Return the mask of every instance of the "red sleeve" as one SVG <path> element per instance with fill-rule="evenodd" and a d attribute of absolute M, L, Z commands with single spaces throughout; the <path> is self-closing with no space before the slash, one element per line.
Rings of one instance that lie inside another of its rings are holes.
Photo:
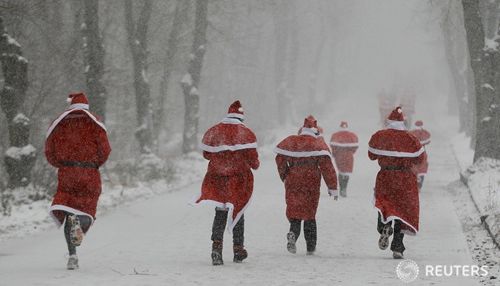
<path fill-rule="evenodd" d="M 111 151 L 111 149 L 106 132 L 101 128 L 99 126 L 97 129 L 97 136 L 98 160 L 97 165 L 102 166 L 107 160 Z"/>
<path fill-rule="evenodd" d="M 205 159 L 210 161 L 212 159 L 212 155 L 213 153 L 207 151 L 203 151 L 203 156 Z"/>
<path fill-rule="evenodd" d="M 334 157 L 335 157 L 337 153 L 339 150 L 340 149 L 336 146 L 331 146 L 332 153 Z"/>
<path fill-rule="evenodd" d="M 48 162 L 53 166 L 57 168 L 60 168 L 61 166 L 58 162 L 55 155 L 55 150 L 54 139 L 53 141 L 54 136 L 51 134 L 47 139 L 45 145 L 45 155 Z"/>
<path fill-rule="evenodd" d="M 285 156 L 278 154 L 275 158 L 276 163 L 278 170 L 279 175 L 282 181 L 284 182 L 288 173 L 289 170 L 286 158 Z"/>
<path fill-rule="evenodd" d="M 379 155 L 377 155 L 369 151 L 368 152 L 368 156 L 370 160 L 375 160 L 379 159 Z"/>
<path fill-rule="evenodd" d="M 319 160 L 319 166 L 321 173 L 328 188 L 332 190 L 337 190 L 337 175 L 331 159 L 327 156 L 321 156 Z"/>
<path fill-rule="evenodd" d="M 258 158 L 258 154 L 256 149 L 248 149 L 246 153 L 248 155 L 246 155 L 248 163 L 249 164 L 251 168 L 255 170 L 259 168 L 260 164 L 260 162 Z"/>
<path fill-rule="evenodd" d="M 416 157 L 412 159 L 412 163 L 415 165 L 418 165 L 422 163 L 427 157 L 427 155 L 425 151 L 424 152 L 417 157 Z"/>

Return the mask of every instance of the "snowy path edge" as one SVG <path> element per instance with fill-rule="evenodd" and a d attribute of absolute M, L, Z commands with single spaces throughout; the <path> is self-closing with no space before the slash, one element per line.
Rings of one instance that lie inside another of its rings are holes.
<path fill-rule="evenodd" d="M 491 226 L 500 224 L 500 222 L 496 222 L 494 216 L 490 216 L 486 214 L 479 208 L 478 203 L 474 197 L 473 192 L 470 187 L 468 182 L 468 178 L 465 174 L 464 165 L 460 160 L 457 154 L 457 147 L 455 144 L 451 144 L 451 149 L 454 157 L 457 163 L 458 169 L 459 167 L 459 172 L 460 180 L 466 188 L 470 198 L 481 217 L 481 221 L 484 227 L 488 234 L 491 238 L 498 249 L 500 249 L 500 236 L 495 235 L 492 230 Z"/>

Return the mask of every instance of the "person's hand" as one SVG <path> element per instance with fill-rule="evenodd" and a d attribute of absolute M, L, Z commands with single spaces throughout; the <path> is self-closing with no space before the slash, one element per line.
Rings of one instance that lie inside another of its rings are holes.
<path fill-rule="evenodd" d="M 338 196 L 339 194 L 338 190 L 329 189 L 328 192 L 329 195 L 334 197 L 334 200 L 338 200 Z"/>

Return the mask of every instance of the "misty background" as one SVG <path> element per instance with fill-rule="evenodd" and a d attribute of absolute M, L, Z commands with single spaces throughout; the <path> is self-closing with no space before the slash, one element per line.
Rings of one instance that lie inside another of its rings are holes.
<path fill-rule="evenodd" d="M 428 125 L 449 123 L 449 116 L 457 116 L 450 128 L 465 132 L 475 147 L 475 110 L 473 77 L 467 47 L 463 5 L 460 1 L 336 0 L 179 0 L 175 1 L 79 0 L 13 0 L 0 2 L 0 12 L 7 35 L 2 39 L 4 51 L 14 47 L 14 62 L 2 61 L 3 72 L 14 72 L 12 76 L 4 76 L 3 111 L 0 115 L 0 153 L 8 153 L 0 169 L 3 190 L 32 185 L 42 197 L 55 191 L 55 170 L 49 167 L 43 155 L 45 133 L 51 121 L 66 108 L 67 94 L 83 90 L 90 99 L 91 110 L 104 119 L 113 150 L 105 177 L 127 183 L 169 177 L 169 162 L 186 153 L 196 151 L 199 138 L 206 129 L 224 117 L 231 102 L 239 98 L 244 106 L 247 125 L 255 130 L 261 145 L 274 144 L 280 131 L 296 132 L 306 115 L 315 115 L 328 138 L 342 120 L 347 120 L 353 130 L 373 131 L 382 127 L 379 123 L 378 96 L 382 93 L 411 96 L 415 99 L 415 119 L 421 119 Z M 487 40 L 489 27 L 498 25 L 498 1 L 464 1 L 480 3 Z M 27 73 L 22 74 L 27 59 Z M 496 32 L 488 36 L 495 41 Z"/>

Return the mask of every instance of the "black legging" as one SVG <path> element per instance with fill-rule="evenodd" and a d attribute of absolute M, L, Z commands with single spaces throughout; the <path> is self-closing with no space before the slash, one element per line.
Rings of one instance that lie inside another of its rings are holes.
<path fill-rule="evenodd" d="M 70 237 L 71 224 L 68 221 L 68 216 L 72 214 L 66 212 L 66 216 L 64 228 L 64 233 L 67 244 L 68 250 L 70 255 L 72 255 L 76 254 L 76 246 L 72 244 Z M 91 225 L 91 220 L 88 216 L 78 215 L 77 214 L 78 219 L 79 219 L 82 230 L 85 234 L 88 231 Z"/>
<path fill-rule="evenodd" d="M 224 231 L 226 227 L 228 214 L 228 210 L 222 210 L 216 209 L 214 220 L 212 228 L 212 232 L 211 241 L 223 241 Z M 244 215 L 242 215 L 240 219 L 237 223 L 233 229 L 233 245 L 238 246 L 244 246 Z"/>
<path fill-rule="evenodd" d="M 391 250 L 403 253 L 405 249 L 403 242 L 404 235 L 401 231 L 401 221 L 399 220 L 394 220 L 394 230 L 393 239 L 391 245 Z M 379 233 L 382 233 L 382 231 L 385 225 L 391 225 L 392 221 L 389 222 L 385 224 L 382 222 L 380 212 L 378 215 L 377 229 Z"/>
<path fill-rule="evenodd" d="M 308 252 L 309 251 L 314 251 L 316 247 L 317 239 L 317 225 L 315 220 L 305 220 L 304 223 L 304 235 L 306 242 Z M 302 220 L 296 219 L 290 219 L 290 232 L 293 232 L 295 236 L 296 241 L 300 235 L 301 229 L 301 224 Z"/>
<path fill-rule="evenodd" d="M 347 188 L 347 186 L 349 181 L 349 177 L 350 176 L 346 175 L 339 174 L 339 182 L 340 190 L 346 190 Z"/>

